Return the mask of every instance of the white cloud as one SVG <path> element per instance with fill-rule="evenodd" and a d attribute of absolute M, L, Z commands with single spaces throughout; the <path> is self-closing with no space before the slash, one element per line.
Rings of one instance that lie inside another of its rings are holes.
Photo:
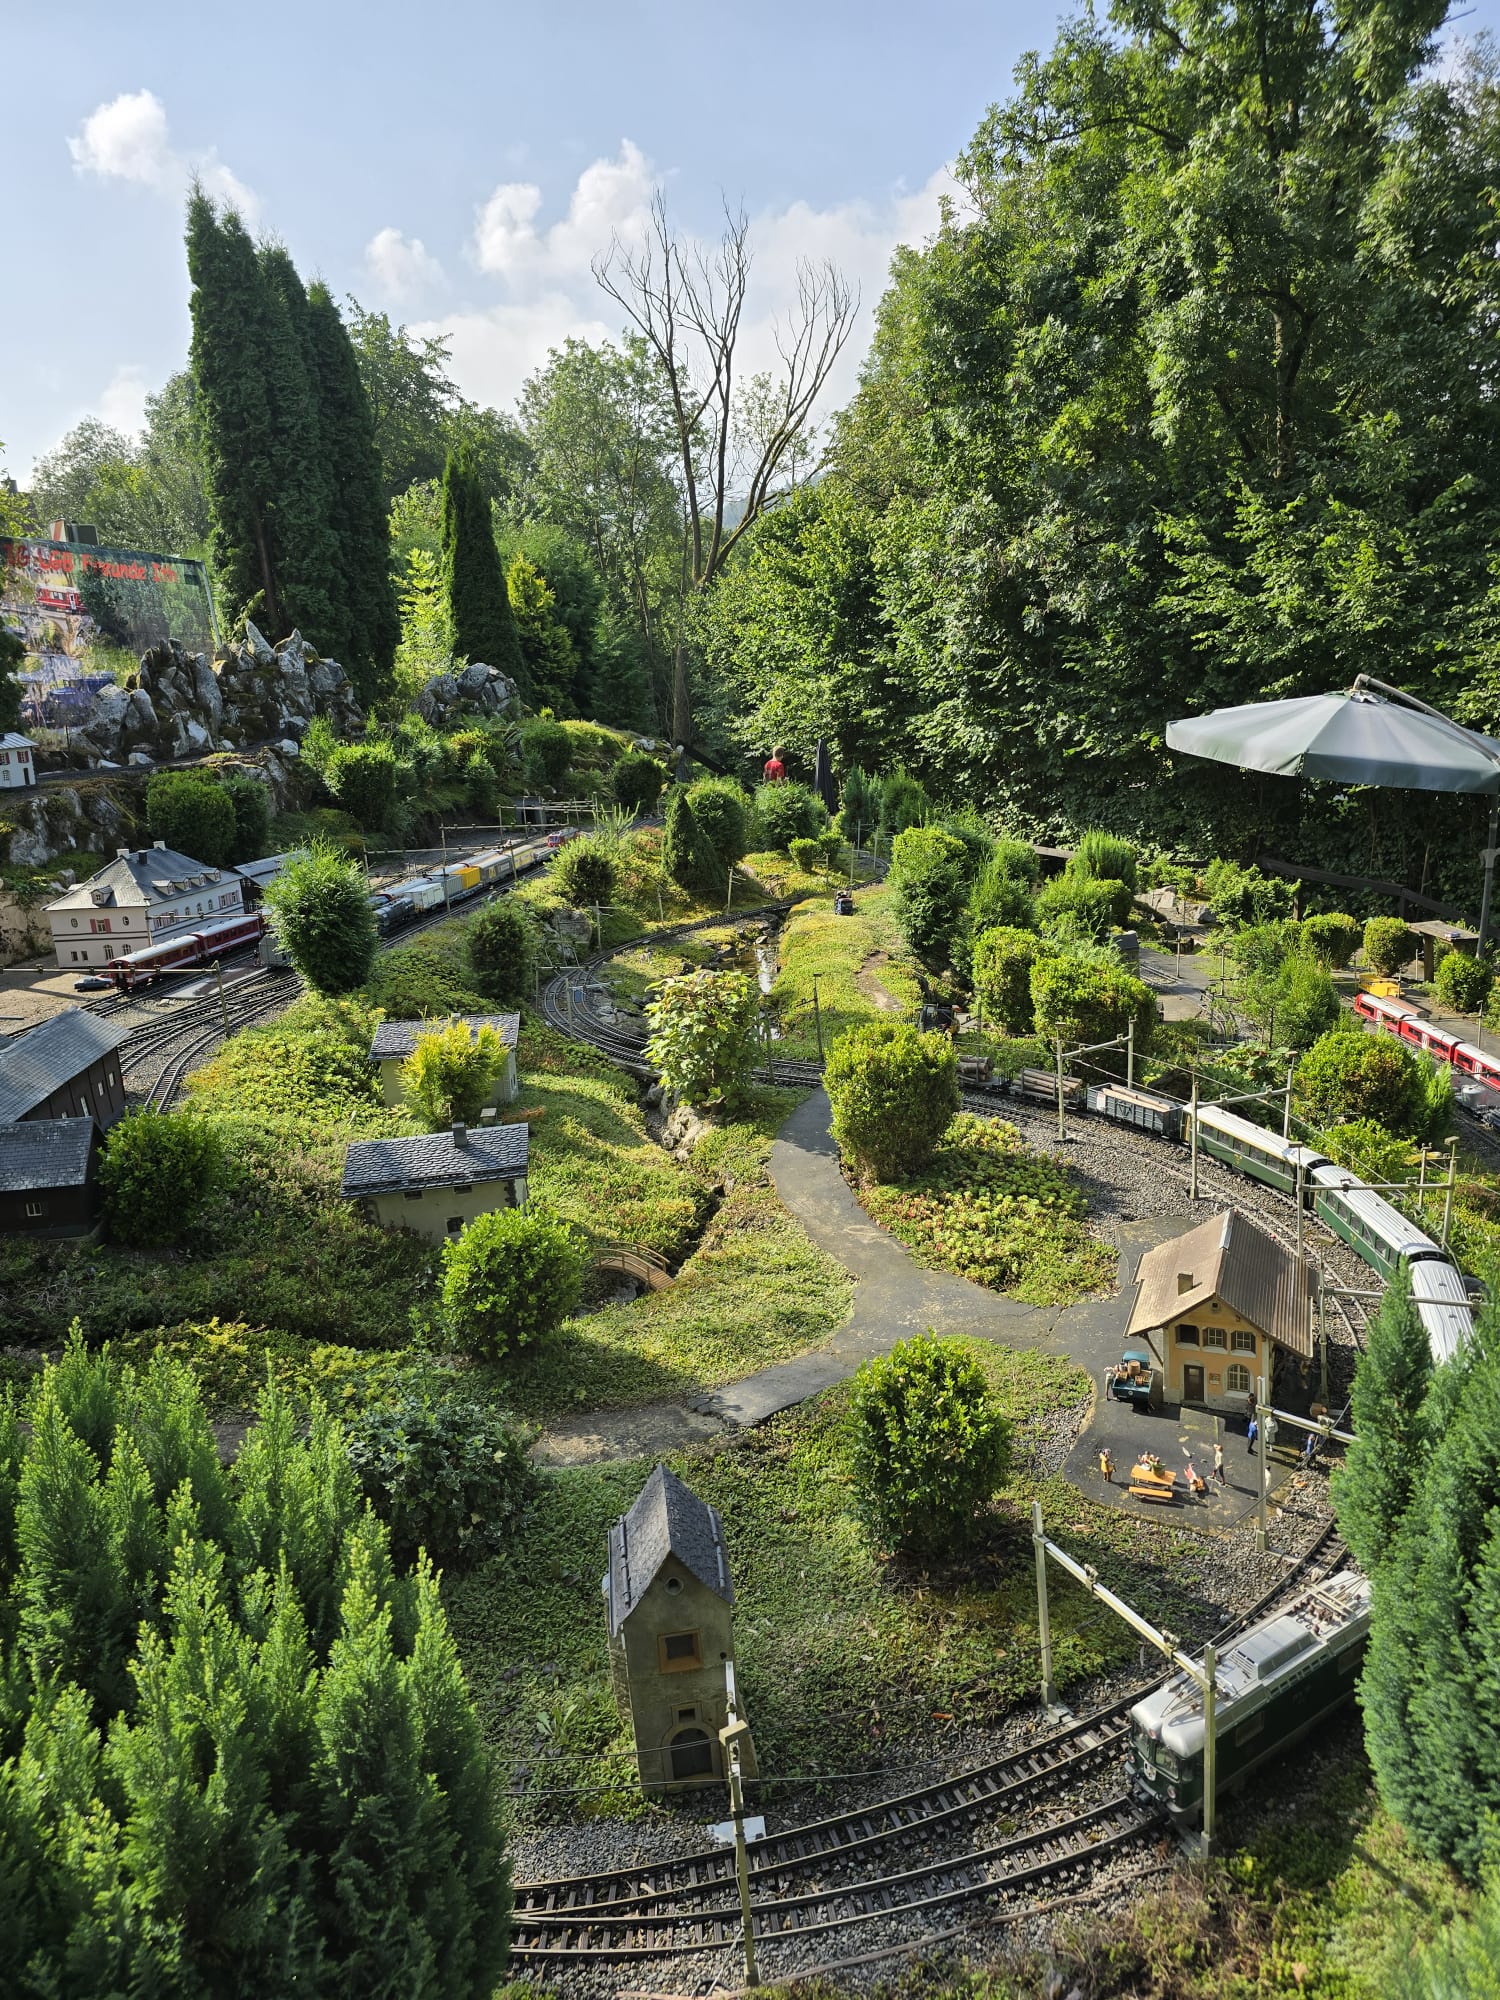
<path fill-rule="evenodd" d="M 143 368 L 134 364 L 120 364 L 96 402 L 96 414 L 109 426 L 130 435 L 137 435 L 144 427 L 146 398 L 149 392 Z"/>
<path fill-rule="evenodd" d="M 165 107 L 152 90 L 124 93 L 96 108 L 67 142 L 77 172 L 138 184 L 176 200 L 196 175 L 210 194 L 232 205 L 252 224 L 260 207 L 254 194 L 218 157 L 214 149 L 194 154 L 183 154 L 172 145 Z"/>
<path fill-rule="evenodd" d="M 421 296 L 444 282 L 444 273 L 438 260 L 428 252 L 420 238 L 407 238 L 393 226 L 378 231 L 365 248 L 365 265 L 371 276 L 388 296 L 397 300 L 407 300 Z"/>
<path fill-rule="evenodd" d="M 433 320 L 419 330 L 451 338 L 454 374 L 467 396 L 503 407 L 514 401 L 524 381 L 567 336 L 594 341 L 618 336 L 622 313 L 595 284 L 590 262 L 617 237 L 628 245 L 640 239 L 659 177 L 641 148 L 626 138 L 615 157 L 597 159 L 580 173 L 559 219 L 544 225 L 545 193 L 535 182 L 502 182 L 477 210 L 470 254 L 480 271 L 503 282 L 506 300 Z M 751 217 L 753 267 L 739 355 L 741 376 L 759 369 L 778 370 L 775 327 L 796 302 L 799 263 L 831 258 L 862 296 L 859 319 L 828 386 L 828 411 L 851 394 L 892 255 L 898 243 L 919 244 L 937 228 L 943 198 L 958 192 L 946 166 L 915 191 L 898 188 L 883 200 L 850 202 L 819 209 L 803 201 Z"/>

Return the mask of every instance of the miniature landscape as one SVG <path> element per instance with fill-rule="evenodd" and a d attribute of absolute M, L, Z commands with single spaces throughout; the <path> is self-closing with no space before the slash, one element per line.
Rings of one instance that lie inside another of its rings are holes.
<path fill-rule="evenodd" d="M 1074 23 L 984 122 L 957 168 L 968 201 L 893 263 L 856 387 L 831 407 L 858 295 L 834 263 L 805 268 L 775 381 L 737 347 L 753 232 L 732 208 L 711 255 L 657 206 L 593 266 L 627 333 L 555 346 L 508 414 L 465 399 L 440 338 L 336 298 L 202 174 L 186 197 L 191 349 L 133 442 L 88 419 L 0 509 L 0 1868 L 17 1995 L 403 1994 L 525 2000 L 774 1992 L 974 2000 L 1462 2000 L 1494 1992 L 1500 1882 L 1500 1044 L 1494 803 L 1488 250 L 1500 100 L 1489 55 L 1439 64 L 1432 20 L 1231 13 Z M 1318 175 L 1354 190 L 1348 225 L 1307 192 Z"/>

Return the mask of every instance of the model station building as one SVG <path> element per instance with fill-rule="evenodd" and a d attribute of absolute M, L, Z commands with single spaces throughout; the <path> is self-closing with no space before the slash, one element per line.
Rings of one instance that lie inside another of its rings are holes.
<path fill-rule="evenodd" d="M 46 907 L 60 966 L 98 967 L 157 942 L 179 930 L 193 930 L 208 921 L 234 915 L 245 908 L 245 882 L 236 870 L 209 867 L 157 843 L 149 847 L 117 850 L 114 861 Z"/>

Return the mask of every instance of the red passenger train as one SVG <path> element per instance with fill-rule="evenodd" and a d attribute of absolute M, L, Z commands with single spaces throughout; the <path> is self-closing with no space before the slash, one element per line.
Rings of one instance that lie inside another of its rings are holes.
<path fill-rule="evenodd" d="M 262 913 L 240 913 L 204 926 L 201 930 L 176 933 L 158 943 L 119 957 L 106 968 L 118 990 L 129 991 L 152 984 L 163 974 L 209 963 L 239 949 L 257 944 L 267 928 Z"/>
<path fill-rule="evenodd" d="M 1382 1030 L 1396 1035 L 1413 1047 L 1423 1050 L 1475 1080 L 1500 1090 L 1500 1059 L 1434 1025 L 1408 1003 L 1360 991 L 1353 1002 L 1355 1012 Z"/>

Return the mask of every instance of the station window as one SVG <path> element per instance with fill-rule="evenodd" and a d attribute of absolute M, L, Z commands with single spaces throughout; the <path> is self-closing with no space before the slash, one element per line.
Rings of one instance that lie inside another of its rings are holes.
<path fill-rule="evenodd" d="M 455 1236 L 461 1234 L 464 1226 L 464 1218 L 460 1216 L 452 1216 L 447 1219 L 446 1230 L 448 1235 Z"/>
<path fill-rule="evenodd" d="M 1238 1353 L 1245 1353 L 1253 1355 L 1256 1351 L 1256 1337 L 1253 1331 L 1246 1329 L 1234 1329 L 1231 1334 L 1231 1350 Z"/>
<path fill-rule="evenodd" d="M 693 1670 L 702 1667 L 701 1639 L 698 1631 L 662 1634 L 659 1640 L 659 1665 L 662 1673 L 673 1673 Z"/>
<path fill-rule="evenodd" d="M 1222 1327 L 1206 1326 L 1203 1330 L 1203 1345 L 1208 1348 L 1219 1349 L 1224 1349 L 1226 1345 L 1225 1331 Z"/>
<path fill-rule="evenodd" d="M 1198 1326 L 1192 1324 L 1184 1323 L 1179 1323 L 1174 1330 L 1178 1345 L 1192 1346 L 1197 1347 L 1200 1339 Z"/>
<path fill-rule="evenodd" d="M 1227 1390 L 1231 1392 L 1248 1393 L 1251 1385 L 1249 1368 L 1242 1364 L 1232 1364 L 1227 1368 L 1226 1379 Z"/>
<path fill-rule="evenodd" d="M 28 1200 L 25 1205 L 25 1213 L 28 1219 L 38 1219 L 45 1216 L 47 1212 L 47 1203 L 42 1200 Z"/>

